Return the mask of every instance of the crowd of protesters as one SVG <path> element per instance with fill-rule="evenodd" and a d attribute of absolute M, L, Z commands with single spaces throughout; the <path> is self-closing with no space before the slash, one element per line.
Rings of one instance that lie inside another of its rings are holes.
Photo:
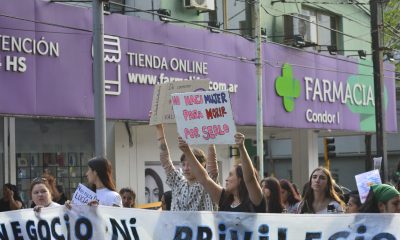
<path fill-rule="evenodd" d="M 369 213 L 400 213 L 400 196 L 399 189 L 389 184 L 379 184 L 371 186 L 368 196 L 362 205 L 357 190 L 344 194 L 334 180 L 329 170 L 321 166 L 313 170 L 308 181 L 304 186 L 302 197 L 298 192 L 296 186 L 287 179 L 278 179 L 274 177 L 268 177 L 260 180 L 244 144 L 245 136 L 240 133 L 235 133 L 235 142 L 239 149 L 240 163 L 232 166 L 228 176 L 225 180 L 225 188 L 218 183 L 218 170 L 216 149 L 214 145 L 209 145 L 207 156 L 202 150 L 190 147 L 182 138 L 178 138 L 179 147 L 182 152 L 180 159 L 182 171 L 176 169 L 171 160 L 163 125 L 159 123 L 156 127 L 160 153 L 160 162 L 166 173 L 166 183 L 171 190 L 163 193 L 161 197 L 161 210 L 182 211 L 219 211 L 267 213 L 310 214 Z M 123 188 L 117 192 L 112 173 L 112 167 L 110 161 L 104 158 L 94 158 L 88 161 L 88 168 L 86 175 L 88 185 L 96 194 L 96 199 L 87 204 L 94 206 L 100 205 L 131 208 L 136 207 L 136 193 L 128 187 Z M 65 204 L 69 208 L 73 207 L 52 175 L 47 172 L 32 180 L 30 189 L 31 197 L 31 207 L 38 213 L 42 208 L 57 206 Z M 3 186 L 3 197 L 0 201 L 0 212 L 21 209 L 25 207 L 16 186 L 8 183 Z"/>

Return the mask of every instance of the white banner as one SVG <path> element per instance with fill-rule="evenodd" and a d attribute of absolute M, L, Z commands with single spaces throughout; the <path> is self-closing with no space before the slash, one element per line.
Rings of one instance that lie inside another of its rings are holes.
<path fill-rule="evenodd" d="M 172 102 L 179 135 L 189 144 L 235 144 L 234 137 L 236 132 L 236 128 L 233 117 L 229 93 L 226 91 L 205 91 L 203 92 L 193 92 L 172 94 Z"/>
<path fill-rule="evenodd" d="M 73 210 L 68 210 L 63 206 L 51 208 L 44 208 L 41 213 L 37 214 L 31 209 L 27 209 L 0 213 L 0 239 L 86 239 L 101 240 L 128 239 L 137 240 L 141 239 L 148 240 L 215 240 L 219 239 L 256 240 L 262 239 L 293 240 L 312 240 L 316 239 L 337 240 L 393 240 L 400 239 L 400 214 L 336 214 L 328 215 L 264 214 L 220 212 L 165 212 L 153 210 L 132 209 L 101 206 L 97 207 L 81 206 L 73 206 Z"/>

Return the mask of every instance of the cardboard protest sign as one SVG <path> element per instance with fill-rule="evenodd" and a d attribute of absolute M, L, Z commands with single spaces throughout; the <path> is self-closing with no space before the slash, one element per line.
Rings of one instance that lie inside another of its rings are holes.
<path fill-rule="evenodd" d="M 174 82 L 157 85 L 154 88 L 151 111 L 150 125 L 154 125 L 162 123 L 175 123 L 175 118 L 171 102 L 171 94 L 178 93 L 204 91 L 208 90 L 209 86 L 209 80 L 194 80 L 190 81 L 186 81 Z"/>
<path fill-rule="evenodd" d="M 82 184 L 79 184 L 76 190 L 73 195 L 71 202 L 72 204 L 79 205 L 85 205 L 89 203 L 91 201 L 96 199 L 96 193 L 91 190 Z"/>
<path fill-rule="evenodd" d="M 233 118 L 229 94 L 227 91 L 205 91 L 203 92 L 196 92 L 172 94 L 172 102 L 177 124 L 178 132 L 181 137 L 189 144 L 234 144 L 234 135 L 236 132 L 236 127 Z"/>
<path fill-rule="evenodd" d="M 381 178 L 379 172 L 379 170 L 373 170 L 371 171 L 356 175 L 355 178 L 360 198 L 362 204 L 363 203 L 364 203 L 370 190 L 370 186 L 377 184 L 381 184 Z"/>

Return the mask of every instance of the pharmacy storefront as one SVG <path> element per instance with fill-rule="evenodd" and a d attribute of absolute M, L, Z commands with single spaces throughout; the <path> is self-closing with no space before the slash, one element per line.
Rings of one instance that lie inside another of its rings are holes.
<path fill-rule="evenodd" d="M 86 161 L 93 156 L 94 149 L 92 59 L 91 10 L 35 0 L 15 0 L 4 2 L 0 11 L 0 64 L 0 124 L 0 151 L 1 183 L 10 182 L 17 184 L 23 194 L 25 200 L 29 200 L 29 183 L 45 170 L 56 176 L 58 182 L 69 195 L 80 182 L 85 182 Z M 209 79 L 209 90 L 226 90 L 230 92 L 235 121 L 239 129 L 245 131 L 244 126 L 254 126 L 256 122 L 256 79 L 254 63 L 254 43 L 238 36 L 223 34 L 169 24 L 148 21 L 116 14 L 105 16 L 105 27 L 104 46 L 107 129 L 108 157 L 113 161 L 118 188 L 129 186 L 137 192 L 139 203 L 159 198 L 166 186 L 157 184 L 157 179 L 165 179 L 159 161 L 155 130 L 147 125 L 154 85 L 169 82 Z M 264 126 L 292 129 L 322 129 L 363 132 L 374 131 L 374 94 L 370 63 L 364 63 L 357 60 L 305 52 L 266 42 L 264 46 Z M 396 132 L 394 72 L 392 66 L 387 66 L 385 85 L 385 102 L 387 131 Z M 217 148 L 223 179 L 232 162 L 228 147 L 224 145 Z M 173 160 L 180 162 L 176 140 L 176 125 L 168 125 L 166 129 Z M 153 188 L 145 192 L 145 179 L 150 178 L 154 171 L 159 177 L 153 177 Z"/>

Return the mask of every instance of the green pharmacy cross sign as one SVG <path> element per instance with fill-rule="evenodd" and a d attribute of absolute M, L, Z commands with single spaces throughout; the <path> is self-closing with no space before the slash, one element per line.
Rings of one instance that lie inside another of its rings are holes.
<path fill-rule="evenodd" d="M 275 85 L 275 89 L 278 95 L 282 97 L 283 98 L 283 102 L 284 108 L 287 112 L 291 112 L 294 110 L 295 104 L 295 98 L 298 98 L 300 95 L 300 81 L 294 78 L 293 75 L 292 70 L 292 66 L 289 64 L 285 63 L 282 68 L 282 76 L 279 76 L 276 80 Z"/>
<path fill-rule="evenodd" d="M 359 64 L 357 72 L 346 76 L 330 75 L 333 78 L 326 77 L 322 79 L 317 76 L 306 76 L 302 77 L 303 82 L 295 78 L 291 64 L 285 63 L 282 67 L 282 71 L 281 76 L 277 76 L 275 80 L 275 91 L 277 95 L 282 98 L 283 107 L 287 113 L 294 113 L 296 100 L 297 104 L 303 108 L 295 113 L 305 115 L 306 124 L 325 124 L 330 128 L 334 125 L 338 125 L 342 124 L 342 120 L 345 119 L 353 123 L 359 122 L 357 130 L 366 131 L 375 131 L 375 110 L 372 65 Z M 387 109 L 388 101 L 388 94 L 385 86 L 385 109 Z M 299 98 L 304 89 L 304 99 Z M 318 104 L 313 103 L 318 102 Z"/>

